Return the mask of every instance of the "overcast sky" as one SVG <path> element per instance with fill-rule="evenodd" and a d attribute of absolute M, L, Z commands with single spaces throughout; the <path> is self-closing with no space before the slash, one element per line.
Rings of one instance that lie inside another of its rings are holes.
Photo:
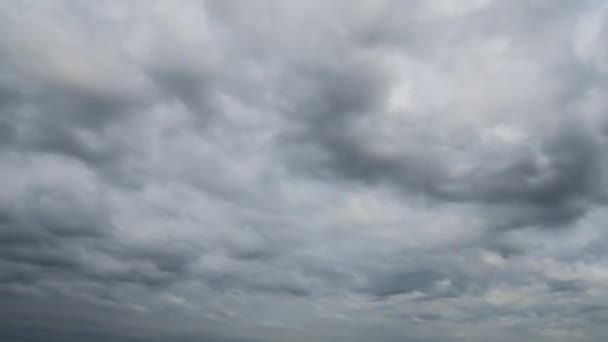
<path fill-rule="evenodd" d="M 0 4 L 0 340 L 8 342 L 283 342 L 366 342 L 605 341 L 608 331 L 608 3 L 604 1 L 515 0 L 359 1 L 338 0 L 94 1 L 8 0 Z"/>

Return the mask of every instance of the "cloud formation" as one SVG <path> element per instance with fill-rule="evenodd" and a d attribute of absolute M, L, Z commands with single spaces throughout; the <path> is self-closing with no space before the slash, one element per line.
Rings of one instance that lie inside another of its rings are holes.
<path fill-rule="evenodd" d="M 603 1 L 504 1 L 500 0 L 434 1 L 240 1 L 13 1 L 0 6 L 0 340 L 13 341 L 404 341 L 603 341 L 608 313 L 608 248 L 603 223 L 607 216 L 608 79 L 607 8 Z"/>

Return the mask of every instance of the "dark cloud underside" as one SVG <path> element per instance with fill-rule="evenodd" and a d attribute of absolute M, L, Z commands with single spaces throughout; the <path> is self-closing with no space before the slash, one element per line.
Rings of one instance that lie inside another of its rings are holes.
<path fill-rule="evenodd" d="M 12 342 L 63 341 L 381 341 L 604 341 L 608 316 L 608 276 L 606 234 L 608 99 L 608 46 L 603 39 L 608 27 L 607 4 L 603 1 L 504 1 L 500 0 L 432 1 L 238 1 L 10 1 L 0 6 L 0 340 Z"/>

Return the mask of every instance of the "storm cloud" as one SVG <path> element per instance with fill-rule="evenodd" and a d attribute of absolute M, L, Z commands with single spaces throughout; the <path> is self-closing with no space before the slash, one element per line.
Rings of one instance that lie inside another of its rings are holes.
<path fill-rule="evenodd" d="M 608 187 L 608 44 L 608 7 L 604 1 L 513 1 L 491 0 L 443 1 L 346 1 L 216 0 L 202 1 L 9 1 L 0 5 L 0 338 L 4 341 L 360 341 L 603 341 L 608 331 L 608 250 L 606 230 Z"/>

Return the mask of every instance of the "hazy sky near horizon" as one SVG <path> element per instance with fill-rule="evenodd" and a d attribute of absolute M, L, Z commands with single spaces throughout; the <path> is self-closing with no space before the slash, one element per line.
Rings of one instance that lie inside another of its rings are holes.
<path fill-rule="evenodd" d="M 608 39 L 608 5 L 607 1 L 501 0 L 373 0 L 58 1 L 5 1 L 0 4 L 0 340 L 8 342 L 164 342 L 395 341 L 418 342 L 604 341 L 608 333 Z"/>

